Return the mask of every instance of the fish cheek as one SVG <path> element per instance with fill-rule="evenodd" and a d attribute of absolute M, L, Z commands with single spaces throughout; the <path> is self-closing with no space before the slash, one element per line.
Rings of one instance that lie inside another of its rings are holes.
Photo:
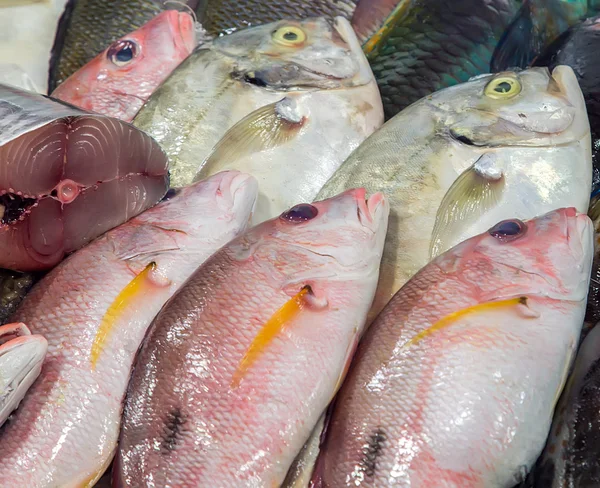
<path fill-rule="evenodd" d="M 160 451 L 162 455 L 166 456 L 178 448 L 182 443 L 187 421 L 187 417 L 178 406 L 170 410 L 165 416 L 163 420 L 163 427 L 160 434 L 161 438 Z"/>

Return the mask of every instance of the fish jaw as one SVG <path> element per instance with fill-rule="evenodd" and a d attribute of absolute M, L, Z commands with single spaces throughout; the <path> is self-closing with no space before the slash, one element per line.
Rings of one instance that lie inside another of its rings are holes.
<path fill-rule="evenodd" d="M 17 408 L 29 389 L 40 374 L 43 362 L 47 352 L 48 344 L 45 338 L 40 335 L 32 335 L 26 325 L 22 323 L 0 325 L 0 426 L 4 423 L 13 410 Z"/>

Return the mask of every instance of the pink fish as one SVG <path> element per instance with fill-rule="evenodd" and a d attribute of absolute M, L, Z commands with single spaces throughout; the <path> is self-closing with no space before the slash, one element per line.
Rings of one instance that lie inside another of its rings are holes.
<path fill-rule="evenodd" d="M 196 36 L 193 19 L 188 13 L 169 10 L 160 14 L 137 30 L 116 41 L 92 60 L 72 75 L 52 92 L 51 97 L 55 98 L 87 110 L 115 117 L 128 122 L 132 120 L 138 111 L 153 92 L 192 51 L 196 45 Z"/>
<path fill-rule="evenodd" d="M 584 214 L 578 214 L 574 208 L 557 210 L 526 222 L 516 220 L 502 221 L 485 233 L 466 240 L 428 264 L 400 289 L 367 331 L 354 358 L 348 377 L 340 390 L 313 477 L 313 486 L 320 488 L 366 487 L 455 488 L 497 488 L 517 485 L 540 454 L 549 431 L 552 414 L 574 356 L 584 316 L 593 250 L 591 220 Z"/>

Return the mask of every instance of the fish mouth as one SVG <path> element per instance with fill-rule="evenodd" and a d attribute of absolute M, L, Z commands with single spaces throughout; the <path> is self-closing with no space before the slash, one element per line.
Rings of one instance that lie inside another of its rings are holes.
<path fill-rule="evenodd" d="M 249 208 L 249 219 L 253 212 L 258 195 L 258 182 L 254 177 L 248 174 L 237 171 L 230 170 L 218 173 L 213 177 L 219 182 L 215 192 L 217 199 L 218 205 L 225 210 L 231 212 L 231 215 L 237 215 Z"/>
<path fill-rule="evenodd" d="M 358 72 L 353 78 L 344 81 L 345 86 L 362 86 L 375 79 L 372 71 L 355 31 L 349 21 L 345 17 L 338 16 L 333 19 L 333 27 L 338 34 L 348 47 L 350 51 L 354 56 L 358 63 Z"/>
<path fill-rule="evenodd" d="M 383 193 L 377 192 L 367 198 L 365 188 L 357 188 L 347 192 L 355 198 L 357 209 L 357 217 L 360 224 L 373 232 L 377 232 L 381 226 L 383 218 L 387 217 L 386 208 L 389 212 L 389 204 Z"/>
<path fill-rule="evenodd" d="M 61 118 L 44 124 L 0 145 L 0 159 L 6 162 L 0 176 L 0 245 L 4 249 L 0 256 L 0 267 L 18 271 L 36 271 L 49 269 L 58 263 L 64 255 L 78 249 L 105 232 L 137 215 L 157 203 L 168 190 L 168 166 L 167 157 L 158 144 L 143 132 L 120 120 L 90 114 Z M 56 103 L 48 99 L 45 103 Z"/>
<path fill-rule="evenodd" d="M 186 12 L 175 12 L 176 16 L 176 21 L 173 25 L 175 29 L 174 35 L 173 37 L 176 49 L 189 55 L 194 49 L 197 43 L 197 39 L 194 19 L 193 19 L 191 15 Z"/>

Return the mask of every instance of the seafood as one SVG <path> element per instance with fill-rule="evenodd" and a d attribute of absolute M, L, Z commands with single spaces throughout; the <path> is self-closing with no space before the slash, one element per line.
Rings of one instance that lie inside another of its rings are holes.
<path fill-rule="evenodd" d="M 486 232 L 461 243 L 422 268 L 393 298 L 364 335 L 335 405 L 312 479 L 315 487 L 381 487 L 390 485 L 408 487 L 510 487 L 522 480 L 543 448 L 550 426 L 553 412 L 575 354 L 584 313 L 592 256 L 592 222 L 572 207 L 555 210 L 527 222 L 514 219 L 500 222 Z"/>
<path fill-rule="evenodd" d="M 80 248 L 96 237 L 156 204 L 168 190 L 167 158 L 159 145 L 148 136 L 130 125 L 113 118 L 88 113 L 50 99 L 6 85 L 0 85 L 0 241 L 3 251 L 0 256 L 0 267 L 21 271 L 46 270 L 57 264 L 65 254 Z"/>
<path fill-rule="evenodd" d="M 275 147 L 277 155 L 288 157 L 290 151 L 310 151 L 306 157 L 324 157 L 324 178 L 374 130 L 383 122 L 381 101 L 372 74 L 348 21 L 339 17 L 332 23 L 323 18 L 290 21 L 286 20 L 243 30 L 230 35 L 219 37 L 198 47 L 153 94 L 133 120 L 134 125 L 154 137 L 168 155 L 170 162 L 171 185 L 182 186 L 192 181 L 208 156 L 212 158 L 210 173 L 204 172 L 203 176 L 223 169 L 247 167 L 249 172 L 258 178 L 261 191 L 273 190 L 273 183 L 266 180 L 260 164 L 272 164 L 268 152 Z M 315 178 L 317 183 L 324 183 L 323 177 L 306 168 L 299 167 L 296 179 Z M 286 180 L 277 182 L 281 188 L 290 183 L 284 161 L 274 172 L 284 176 Z M 248 115 L 249 132 L 232 127 Z M 306 147 L 306 140 L 313 141 L 323 147 Z M 314 182 L 309 182 L 308 194 L 313 194 Z M 233 158 L 243 158 L 240 163 L 228 163 Z M 258 204 L 258 213 L 268 201 Z"/>
<path fill-rule="evenodd" d="M 519 72 L 506 72 L 479 76 L 466 83 L 447 88 L 422 99 L 396 116 L 366 140 L 342 165 L 319 193 L 317 199 L 327 198 L 349 188 L 365 186 L 368 192 L 381 191 L 390 199 L 391 213 L 378 290 L 371 316 L 375 316 L 408 279 L 434 257 L 469 237 L 479 234 L 500 220 L 511 218 L 529 219 L 559 207 L 575 206 L 579 212 L 587 212 L 592 176 L 590 130 L 582 94 L 572 68 L 558 65 L 551 73 L 545 68 L 534 68 Z"/>
<path fill-rule="evenodd" d="M 137 30 L 128 34 L 113 43 L 91 61 L 77 71 L 54 90 L 51 96 L 81 108 L 117 118 L 130 122 L 146 100 L 175 67 L 191 53 L 196 44 L 194 20 L 188 13 L 170 10 L 161 13 Z"/>
<path fill-rule="evenodd" d="M 118 438 L 123 401 L 134 358 L 147 328 L 164 303 L 202 262 L 245 228 L 257 193 L 256 180 L 239 172 L 225 172 L 185 188 L 171 190 L 163 202 L 107 233 L 69 257 L 44 277 L 27 296 L 10 320 L 25 321 L 33 331 L 46 337 L 49 347 L 42 373 L 25 398 L 22 405 L 5 424 L 0 437 L 0 454 L 3 462 L 0 472 L 0 486 L 12 486 L 15 479 L 29 488 L 56 486 L 93 486 L 111 462 Z"/>
<path fill-rule="evenodd" d="M 375 289 L 389 209 L 383 196 L 378 192 L 365 201 L 365 189 L 356 189 L 322 202 L 297 205 L 275 219 L 260 224 L 224 247 L 199 268 L 155 319 L 143 344 L 128 391 L 114 474 L 115 486 L 144 487 L 149 485 L 182 487 L 213 486 L 278 486 L 339 386 L 362 330 Z"/>

